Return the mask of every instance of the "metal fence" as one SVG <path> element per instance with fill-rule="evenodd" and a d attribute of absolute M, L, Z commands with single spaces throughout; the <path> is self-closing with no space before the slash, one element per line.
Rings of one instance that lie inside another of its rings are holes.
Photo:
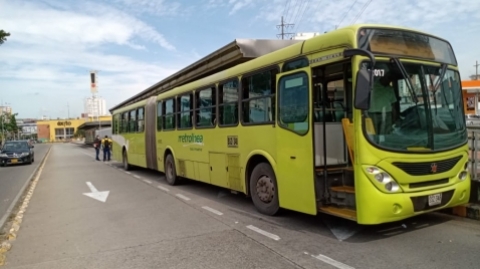
<path fill-rule="evenodd" d="M 470 166 L 471 178 L 476 181 L 480 180 L 479 174 L 480 170 L 480 128 L 469 128 L 468 131 L 469 146 L 470 152 Z"/>

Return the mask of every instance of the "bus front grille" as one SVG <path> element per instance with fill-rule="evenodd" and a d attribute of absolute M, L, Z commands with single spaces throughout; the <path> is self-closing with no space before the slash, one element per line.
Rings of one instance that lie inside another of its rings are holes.
<path fill-rule="evenodd" d="M 444 179 L 430 181 L 411 183 L 410 182 L 409 187 L 413 189 L 414 188 L 419 188 L 435 186 L 440 185 L 447 184 L 449 183 L 449 179 L 448 178 L 444 178 Z"/>
<path fill-rule="evenodd" d="M 444 206 L 445 205 L 450 201 L 453 196 L 454 192 L 454 190 L 450 190 L 450 191 L 443 192 L 442 195 L 440 204 L 435 205 L 431 206 L 429 204 L 429 196 L 424 196 L 410 197 L 412 201 L 414 208 L 414 212 L 416 212 L 428 210 Z"/>
<path fill-rule="evenodd" d="M 444 160 L 428 162 L 414 163 L 401 162 L 397 162 L 391 163 L 410 175 L 419 176 L 423 175 L 427 175 L 446 172 L 452 169 L 458 162 L 463 156 L 459 156 Z"/>

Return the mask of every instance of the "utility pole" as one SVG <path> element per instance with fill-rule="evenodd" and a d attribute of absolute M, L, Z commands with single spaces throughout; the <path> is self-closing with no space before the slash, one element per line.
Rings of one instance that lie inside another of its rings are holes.
<path fill-rule="evenodd" d="M 277 34 L 277 38 L 281 36 L 282 41 L 284 38 L 284 36 L 293 35 L 295 34 L 293 33 L 286 33 L 284 32 L 284 28 L 292 27 L 295 25 L 293 24 L 285 24 L 284 22 L 283 15 L 281 18 L 281 24 L 279 25 L 277 25 L 277 29 L 281 29 L 281 34 Z"/>
<path fill-rule="evenodd" d="M 100 112 L 100 103 L 99 105 L 100 100 L 96 98 L 96 94 L 98 93 L 98 82 L 96 74 L 97 74 L 97 70 L 91 70 L 90 73 L 91 92 L 92 94 L 92 106 L 93 114 L 96 114 L 97 119 L 99 126 L 98 125 L 99 130 L 101 129 Z M 92 115 L 93 118 L 96 115 Z"/>
<path fill-rule="evenodd" d="M 476 68 L 475 79 L 476 80 L 478 80 L 478 68 L 480 65 L 477 60 L 476 63 L 474 66 Z"/>

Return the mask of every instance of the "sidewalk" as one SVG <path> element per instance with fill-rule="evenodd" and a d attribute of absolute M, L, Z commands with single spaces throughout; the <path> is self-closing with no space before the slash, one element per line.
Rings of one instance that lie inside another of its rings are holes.
<path fill-rule="evenodd" d="M 52 148 L 25 213 L 19 230 L 10 250 L 6 254 L 6 264 L 1 268 L 29 268 L 44 269 L 66 268 L 70 269 L 81 268 L 232 268 L 295 268 L 290 262 L 277 256 L 264 246 L 252 240 L 225 224 L 173 197 L 132 178 L 120 170 L 113 169 L 89 156 L 75 145 L 69 144 L 54 144 Z M 98 194 L 90 194 L 96 190 L 100 192 L 109 191 L 108 196 Z"/>
<path fill-rule="evenodd" d="M 442 212 L 449 214 L 480 221 L 480 181 L 472 180 L 471 183 L 471 188 L 470 203 L 465 205 L 459 206 L 453 208 L 442 210 Z"/>

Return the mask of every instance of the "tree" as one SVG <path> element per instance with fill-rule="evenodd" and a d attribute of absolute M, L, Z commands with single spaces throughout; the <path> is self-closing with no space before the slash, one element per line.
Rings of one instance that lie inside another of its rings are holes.
<path fill-rule="evenodd" d="M 4 43 L 7 39 L 6 37 L 10 36 L 10 33 L 6 32 L 5 31 L 0 29 L 0 45 Z"/>
<path fill-rule="evenodd" d="M 13 114 L 10 114 L 7 126 L 7 130 L 12 134 L 14 134 L 18 133 L 19 129 L 19 128 L 16 121 L 16 116 L 19 114 L 17 113 Z"/>
<path fill-rule="evenodd" d="M 14 134 L 18 134 L 19 128 L 16 121 L 16 117 L 19 113 L 11 114 L 2 113 L 1 115 L 0 113 L 0 124 L 2 140 L 4 140 L 7 138 L 13 138 Z"/>
<path fill-rule="evenodd" d="M 74 135 L 75 138 L 81 138 L 85 137 L 85 130 L 81 129 L 77 129 Z"/>

